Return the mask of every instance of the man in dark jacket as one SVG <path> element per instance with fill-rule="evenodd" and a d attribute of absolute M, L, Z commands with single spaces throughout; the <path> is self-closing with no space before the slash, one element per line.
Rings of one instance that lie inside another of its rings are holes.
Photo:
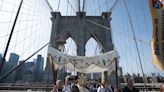
<path fill-rule="evenodd" d="M 127 85 L 123 90 L 123 92 L 139 92 L 139 90 L 134 87 L 133 84 L 133 80 L 130 78 L 128 78 L 126 79 Z"/>

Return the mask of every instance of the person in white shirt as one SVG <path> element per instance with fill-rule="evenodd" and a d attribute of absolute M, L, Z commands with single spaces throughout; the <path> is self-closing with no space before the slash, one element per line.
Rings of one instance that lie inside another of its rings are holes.
<path fill-rule="evenodd" d="M 102 86 L 101 84 L 99 88 L 98 86 L 97 92 L 114 92 L 112 89 L 112 88 L 108 81 L 103 81 Z"/>

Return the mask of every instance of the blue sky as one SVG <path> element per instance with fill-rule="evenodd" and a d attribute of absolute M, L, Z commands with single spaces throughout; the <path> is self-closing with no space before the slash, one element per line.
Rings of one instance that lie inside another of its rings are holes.
<path fill-rule="evenodd" d="M 9 53 L 12 52 L 18 53 L 20 56 L 20 60 L 26 59 L 30 55 L 39 48 L 48 42 L 50 38 L 51 28 L 52 24 L 50 18 L 51 17 L 49 8 L 45 1 L 46 0 L 24 0 L 23 7 L 19 16 L 9 49 Z M 120 66 L 122 66 L 124 73 L 141 73 L 140 65 L 139 62 L 136 49 L 136 46 L 133 39 L 132 31 L 127 13 L 124 2 L 124 0 L 118 0 L 117 4 L 112 11 L 112 19 L 111 23 L 112 31 L 113 42 L 120 55 Z M 149 74 L 153 72 L 163 74 L 163 73 L 156 68 L 152 63 L 152 60 L 150 44 L 152 36 L 152 24 L 151 17 L 149 9 L 148 0 L 126 0 L 128 9 L 130 15 L 136 36 L 142 63 L 145 74 Z M 13 22 L 20 0 L 1 0 L 0 3 L 0 42 L 2 46 L 0 48 L 0 53 L 3 53 L 5 48 L 6 44 Z M 113 4 L 117 0 L 86 0 L 85 9 L 84 9 L 87 13 L 87 15 L 96 15 L 100 16 L 101 12 L 108 11 Z M 65 0 L 60 0 L 59 10 L 57 10 L 59 0 L 48 0 L 54 11 L 60 11 L 62 15 L 75 15 L 75 11 L 77 11 L 77 5 L 75 0 L 68 0 L 70 4 Z M 98 52 L 96 43 L 92 38 L 89 43 L 90 45 L 94 45 L 94 48 L 90 49 L 92 51 L 87 51 L 92 53 L 87 55 L 89 56 L 95 55 L 95 51 Z M 46 57 L 47 53 L 47 47 L 38 53 Z M 68 48 L 71 54 L 76 47 L 74 45 Z M 91 46 L 87 46 L 87 48 L 91 48 Z M 73 42 L 74 41 L 70 41 L 69 44 Z M 34 56 L 31 60 L 37 56 Z M 70 6 L 72 4 L 73 8 Z M 9 54 L 8 53 L 7 58 L 8 58 Z"/>

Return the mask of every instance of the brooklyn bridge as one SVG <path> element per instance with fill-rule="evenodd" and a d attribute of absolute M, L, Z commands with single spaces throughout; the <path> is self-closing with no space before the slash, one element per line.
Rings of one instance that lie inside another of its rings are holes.
<path fill-rule="evenodd" d="M 111 91 L 100 91 L 103 92 L 128 92 L 124 89 L 132 84 L 132 92 L 159 92 L 160 88 L 164 81 L 164 72 L 163 74 L 164 66 L 163 60 L 164 55 L 163 44 L 163 18 L 162 14 L 164 10 L 164 4 L 163 0 L 139 0 L 135 1 L 129 0 L 0 0 L 0 79 L 0 92 L 74 92 L 72 91 L 66 90 L 67 85 L 66 80 L 68 79 L 71 86 L 78 86 L 79 90 L 75 92 L 101 92 L 98 90 L 105 90 L 104 83 L 109 83 Z M 58 80 L 62 81 L 62 91 L 58 91 Z M 138 90 L 139 91 L 134 91 L 133 87 Z M 131 84 L 127 84 L 130 82 L 131 80 Z"/>

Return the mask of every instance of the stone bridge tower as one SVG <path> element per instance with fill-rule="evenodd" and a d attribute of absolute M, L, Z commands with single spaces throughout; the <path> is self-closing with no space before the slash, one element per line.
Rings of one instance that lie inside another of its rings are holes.
<path fill-rule="evenodd" d="M 100 24 L 109 28 L 110 28 L 110 22 L 111 18 L 110 17 L 111 13 L 104 12 L 101 16 L 86 16 L 86 13 L 84 12 L 77 13 L 77 15 L 75 16 L 61 16 L 60 12 L 52 12 L 52 24 L 51 41 L 51 46 L 57 49 L 59 49 L 59 44 L 64 44 L 65 41 L 70 37 L 74 40 L 77 45 L 77 55 L 80 56 L 85 56 L 85 46 L 87 41 L 92 37 L 102 46 L 103 50 L 103 52 L 107 52 L 108 51 L 113 50 L 113 46 L 111 34 L 111 31 L 103 28 L 104 27 L 99 26 L 85 20 L 90 20 L 96 23 Z"/>
<path fill-rule="evenodd" d="M 101 16 L 86 16 L 86 13 L 84 12 L 79 12 L 75 15 L 77 16 L 63 16 L 59 13 L 61 12 L 52 12 L 52 19 L 51 17 L 52 22 L 52 26 L 51 39 L 50 37 L 51 43 L 51 47 L 58 49 L 59 49 L 59 45 L 64 45 L 67 39 L 70 37 L 74 40 L 77 45 L 77 55 L 80 56 L 85 56 L 85 46 L 87 41 L 92 37 L 98 42 L 98 44 L 102 46 L 103 50 L 104 53 L 108 51 L 114 50 L 113 49 L 114 46 L 113 46 L 110 27 L 110 23 L 111 17 L 110 19 L 111 13 L 109 12 L 103 12 Z M 108 27 L 108 30 L 104 28 L 102 27 Z M 107 77 L 105 78 L 105 74 L 104 76 L 105 80 Z M 90 20 L 92 22 L 89 22 Z M 98 25 L 95 24 L 97 23 Z M 55 74 L 57 75 L 56 72 Z M 89 21 L 87 21 L 88 19 Z"/>

